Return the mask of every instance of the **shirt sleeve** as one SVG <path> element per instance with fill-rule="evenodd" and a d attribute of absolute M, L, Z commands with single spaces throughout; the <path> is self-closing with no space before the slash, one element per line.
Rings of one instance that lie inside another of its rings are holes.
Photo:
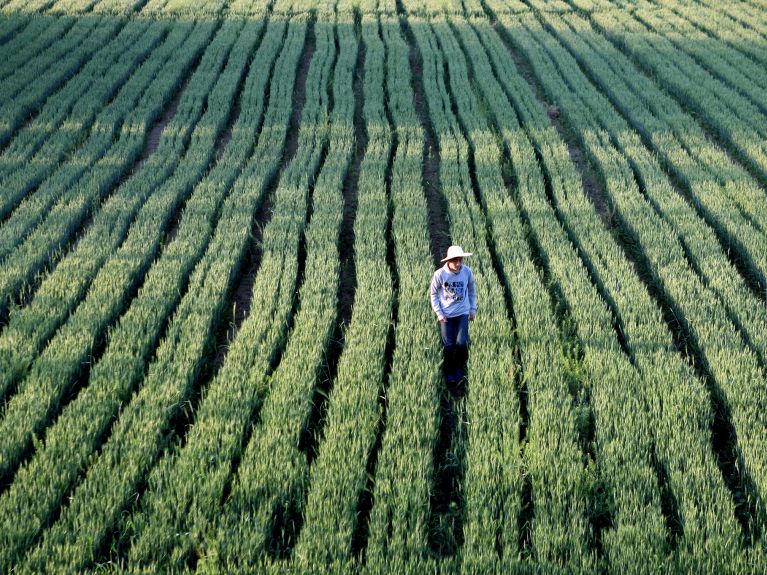
<path fill-rule="evenodd" d="M 470 271 L 468 275 L 467 287 L 468 293 L 470 312 L 472 315 L 476 315 L 477 305 L 476 288 L 474 280 L 473 272 Z"/>
<path fill-rule="evenodd" d="M 444 312 L 442 310 L 439 295 L 440 281 L 440 277 L 439 270 L 433 275 L 430 287 L 430 292 L 431 306 L 434 312 L 438 315 L 444 315 Z"/>

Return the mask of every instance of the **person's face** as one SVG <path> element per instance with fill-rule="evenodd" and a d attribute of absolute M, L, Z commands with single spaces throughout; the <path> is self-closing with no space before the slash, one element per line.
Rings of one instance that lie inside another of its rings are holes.
<path fill-rule="evenodd" d="M 447 265 L 448 265 L 448 269 L 454 273 L 457 273 L 462 268 L 462 264 L 463 258 L 459 257 L 448 260 Z"/>

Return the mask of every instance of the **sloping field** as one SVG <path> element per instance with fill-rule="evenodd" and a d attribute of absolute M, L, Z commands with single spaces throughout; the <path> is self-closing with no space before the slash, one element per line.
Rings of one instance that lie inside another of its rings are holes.
<path fill-rule="evenodd" d="M 419 573 L 767 573 L 767 1 L 690 0 L 0 0 L 0 573 L 155 572 Z M 432 274 L 451 243 L 468 249 L 479 292 L 465 393 L 455 397 L 442 382 L 439 331 L 426 294 Z"/>

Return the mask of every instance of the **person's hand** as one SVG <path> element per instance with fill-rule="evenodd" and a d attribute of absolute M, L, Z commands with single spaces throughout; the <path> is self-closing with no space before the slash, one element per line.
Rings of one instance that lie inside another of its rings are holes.
<path fill-rule="evenodd" d="M 474 321 L 475 317 L 476 314 L 472 313 L 469 314 L 469 319 L 470 321 Z"/>
<path fill-rule="evenodd" d="M 438 315 L 437 318 L 440 323 L 447 323 L 447 319 L 446 317 L 442 315 Z"/>

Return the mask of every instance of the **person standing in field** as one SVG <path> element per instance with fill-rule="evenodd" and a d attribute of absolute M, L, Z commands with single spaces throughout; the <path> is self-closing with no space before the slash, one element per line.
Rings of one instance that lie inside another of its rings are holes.
<path fill-rule="evenodd" d="M 469 322 L 474 320 L 477 309 L 476 288 L 473 274 L 470 268 L 463 264 L 463 258 L 473 254 L 464 252 L 460 246 L 453 245 L 448 248 L 446 257 L 441 260 L 445 265 L 435 271 L 431 282 L 430 291 L 431 305 L 439 322 L 443 346 L 443 368 L 447 384 L 453 387 L 463 379 L 468 355 L 469 333 Z"/>

